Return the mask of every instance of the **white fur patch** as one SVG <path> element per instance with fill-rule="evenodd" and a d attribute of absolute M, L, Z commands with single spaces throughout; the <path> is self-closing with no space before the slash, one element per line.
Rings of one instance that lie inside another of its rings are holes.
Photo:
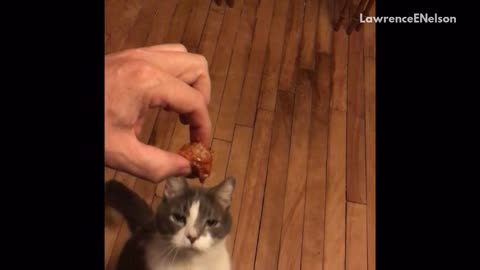
<path fill-rule="evenodd" d="M 188 216 L 186 218 L 186 222 L 185 226 L 178 231 L 174 236 L 172 240 L 173 244 L 178 247 L 187 247 L 191 246 L 190 240 L 189 240 L 187 236 L 189 235 L 194 237 L 198 237 L 198 233 L 195 227 L 195 224 L 198 218 L 200 206 L 200 202 L 198 201 L 194 201 L 190 207 Z M 197 241 L 200 240 L 199 238 Z"/>
<path fill-rule="evenodd" d="M 206 232 L 206 233 L 202 235 L 194 242 L 193 247 L 201 251 L 205 251 L 209 249 L 213 244 L 214 242 L 212 237 L 211 237 L 210 233 Z"/>
<path fill-rule="evenodd" d="M 192 236 L 197 237 L 198 235 L 198 233 L 195 227 L 195 224 L 197 220 L 199 213 L 200 205 L 200 201 L 196 200 L 198 201 L 194 201 L 191 206 L 189 212 L 189 214 L 186 220 L 186 233 Z"/>
<path fill-rule="evenodd" d="M 194 256 L 193 257 L 183 261 L 177 261 L 173 262 L 168 259 L 161 259 L 157 257 L 147 256 L 147 262 L 151 270 L 231 270 L 231 263 L 230 256 L 227 250 L 226 246 L 225 241 L 221 241 L 204 252 Z"/>
<path fill-rule="evenodd" d="M 181 247 L 185 247 L 189 246 L 190 243 L 188 239 L 186 238 L 185 233 L 185 227 L 183 227 L 174 235 L 172 239 L 172 243 L 177 247 L 179 248 Z"/>

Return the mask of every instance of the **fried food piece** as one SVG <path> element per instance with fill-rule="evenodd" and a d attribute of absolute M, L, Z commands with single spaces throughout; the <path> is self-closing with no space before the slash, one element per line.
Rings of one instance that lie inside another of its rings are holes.
<path fill-rule="evenodd" d="M 201 143 L 193 143 L 184 145 L 179 151 L 178 154 L 190 161 L 192 169 L 192 177 L 198 177 L 202 185 L 211 173 L 212 161 L 213 159 L 212 152 L 208 149 Z"/>

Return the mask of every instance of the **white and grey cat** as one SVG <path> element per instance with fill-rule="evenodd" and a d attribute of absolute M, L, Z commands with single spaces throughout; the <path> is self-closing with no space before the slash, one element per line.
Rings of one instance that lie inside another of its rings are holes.
<path fill-rule="evenodd" d="M 126 219 L 132 234 L 121 253 L 116 270 L 231 270 L 230 256 L 226 247 L 226 238 L 230 231 L 231 225 L 231 217 L 229 211 L 232 195 L 235 185 L 234 177 L 228 177 L 215 187 L 211 188 L 202 188 L 190 186 L 185 178 L 174 177 L 167 180 L 162 201 L 155 214 L 151 209 L 138 195 L 119 182 L 114 180 L 107 182 L 105 192 L 106 204 L 119 211 Z"/>

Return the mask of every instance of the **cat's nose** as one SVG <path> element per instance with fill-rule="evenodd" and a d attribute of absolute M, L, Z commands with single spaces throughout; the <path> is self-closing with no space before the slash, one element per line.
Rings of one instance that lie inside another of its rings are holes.
<path fill-rule="evenodd" d="M 191 244 L 195 244 L 194 243 L 198 238 L 198 237 L 190 235 L 187 235 L 187 237 L 191 243 Z"/>

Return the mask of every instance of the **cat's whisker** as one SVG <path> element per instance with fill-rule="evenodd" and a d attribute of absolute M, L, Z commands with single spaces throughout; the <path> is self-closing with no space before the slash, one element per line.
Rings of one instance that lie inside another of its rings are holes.
<path fill-rule="evenodd" d="M 174 246 L 170 245 L 168 245 L 166 249 L 162 251 L 162 253 L 160 255 L 161 258 L 167 258 L 170 254 L 175 248 Z"/>
<path fill-rule="evenodd" d="M 175 251 L 176 251 L 173 257 L 171 264 L 174 264 L 175 263 L 175 259 L 180 249 L 176 248 L 175 247 Z"/>

